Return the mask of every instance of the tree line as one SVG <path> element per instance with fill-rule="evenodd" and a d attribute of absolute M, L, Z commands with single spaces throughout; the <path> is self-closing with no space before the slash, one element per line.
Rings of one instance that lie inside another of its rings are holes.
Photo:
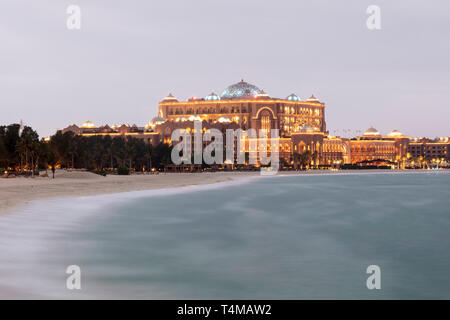
<path fill-rule="evenodd" d="M 146 144 L 143 140 L 131 137 L 92 136 L 88 137 L 76 135 L 72 132 L 63 133 L 59 131 L 48 140 L 40 139 L 36 131 L 27 125 L 22 128 L 19 124 L 6 125 L 0 127 L 0 170 L 5 171 L 14 171 L 18 173 L 33 175 L 40 169 L 62 167 L 60 168 L 86 169 L 104 174 L 108 171 L 117 171 L 125 168 L 129 171 L 141 171 L 161 170 L 166 165 L 171 163 L 171 146 L 162 143 L 155 146 Z"/>

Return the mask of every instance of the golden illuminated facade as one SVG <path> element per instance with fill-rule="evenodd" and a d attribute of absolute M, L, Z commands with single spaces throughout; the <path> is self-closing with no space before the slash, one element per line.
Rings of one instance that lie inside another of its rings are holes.
<path fill-rule="evenodd" d="M 290 163 L 300 154 L 309 153 L 313 166 L 340 166 L 344 164 L 353 164 L 362 165 L 372 162 L 384 161 L 401 167 L 401 163 L 411 158 L 448 158 L 450 149 L 448 140 L 434 141 L 425 140 L 415 141 L 395 130 L 383 137 L 375 128 L 370 128 L 361 136 L 352 139 L 330 136 L 327 131 L 325 117 L 325 105 L 313 96 L 305 100 L 300 99 L 297 95 L 292 94 L 283 99 L 273 98 L 257 87 L 242 80 L 226 88 L 220 96 L 212 93 L 203 98 L 191 98 L 186 101 L 178 101 L 171 93 L 158 104 L 158 117 L 153 118 L 144 128 L 126 124 L 98 127 L 89 121 L 80 126 L 72 125 L 61 131 L 70 131 L 83 136 L 104 135 L 140 138 L 154 145 L 161 143 L 172 143 L 171 138 L 173 131 L 177 129 L 193 132 L 195 121 L 200 121 L 203 133 L 213 128 L 222 132 L 224 136 L 227 129 L 241 129 L 245 131 L 255 129 L 258 134 L 262 131 L 267 134 L 269 138 L 266 144 L 257 147 L 267 148 L 267 154 L 274 152 L 270 143 L 270 130 L 279 129 L 279 157 Z M 246 153 L 257 151 L 250 148 L 251 138 L 243 144 Z M 203 149 L 207 142 L 202 142 Z"/>
<path fill-rule="evenodd" d="M 382 160 L 386 160 L 392 162 L 396 161 L 396 156 L 395 141 L 383 139 L 380 133 L 375 129 L 371 127 L 363 134 L 365 135 L 350 140 L 350 163 L 356 163 L 365 161 Z"/>
<path fill-rule="evenodd" d="M 113 126 L 105 125 L 99 127 L 88 121 L 83 124 L 84 125 L 78 126 L 74 124 L 60 131 L 63 133 L 68 132 L 72 132 L 77 135 L 88 137 L 93 136 L 109 136 L 113 138 L 116 137 L 132 137 L 143 140 L 147 143 L 154 145 L 160 144 L 160 134 L 152 129 L 152 127 L 148 126 L 142 127 L 138 127 L 135 125 L 122 124 L 120 125 L 111 125 Z"/>
<path fill-rule="evenodd" d="M 279 129 L 279 156 L 290 163 L 293 154 L 297 149 L 293 136 L 308 136 L 307 131 L 321 134 L 322 138 L 326 136 L 325 105 L 313 96 L 303 101 L 294 93 L 284 99 L 274 98 L 257 87 L 242 80 L 226 88 L 219 97 L 215 92 L 210 94 L 204 98 L 191 98 L 186 101 L 178 101 L 171 93 L 159 103 L 159 117 L 168 121 L 155 129 L 162 134 L 162 141 L 168 142 L 173 129 L 191 127 L 194 121 L 201 121 L 204 127 L 220 126 L 223 131 L 223 125 L 231 125 L 245 131 L 254 128 L 259 135 L 261 131 L 269 137 L 272 129 Z M 245 152 L 251 152 L 259 150 L 251 150 L 248 140 L 245 145 Z M 270 150 L 270 139 L 266 144 L 268 155 L 275 150 Z M 322 149 L 322 140 L 316 148 Z"/>
<path fill-rule="evenodd" d="M 449 137 L 443 137 L 432 140 L 426 138 L 414 139 L 408 144 L 407 150 L 408 154 L 408 158 L 416 160 L 420 159 L 424 159 L 434 161 L 450 161 L 450 141 Z"/>
<path fill-rule="evenodd" d="M 235 122 L 242 130 L 254 129 L 268 132 L 272 129 L 280 129 L 280 137 L 289 137 L 292 133 L 299 132 L 304 126 L 310 126 L 321 132 L 326 132 L 326 127 L 324 111 L 325 105 L 313 96 L 305 101 L 301 101 L 299 97 L 293 94 L 284 99 L 271 98 L 262 90 L 244 81 L 241 81 L 225 89 L 220 97 L 213 93 L 204 98 L 192 98 L 187 101 L 179 101 L 171 94 L 159 103 L 159 116 L 171 122 L 179 122 L 196 120 L 205 121 L 210 124 Z"/>

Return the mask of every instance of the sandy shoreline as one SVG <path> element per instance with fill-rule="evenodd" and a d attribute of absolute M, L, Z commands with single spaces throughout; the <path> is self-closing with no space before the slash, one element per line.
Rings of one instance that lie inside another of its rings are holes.
<path fill-rule="evenodd" d="M 97 175 L 92 173 L 76 171 L 70 172 L 62 170 L 56 173 L 55 179 L 41 177 L 31 178 L 18 178 L 0 179 L 0 214 L 8 212 L 12 212 L 19 207 L 36 200 L 54 198 L 66 196 L 82 196 L 117 193 L 131 191 L 148 190 L 179 187 L 204 184 L 209 184 L 260 176 L 260 172 L 226 172 L 204 173 L 167 173 L 144 175 L 119 176 L 113 175 L 105 177 Z M 280 172 L 281 175 L 337 174 L 370 172 L 375 174 L 374 170 L 340 171 L 336 172 L 325 170 L 315 171 L 291 172 Z M 384 171 L 376 170 L 376 174 Z M 388 172 L 393 172 L 393 170 L 385 170 Z"/>
<path fill-rule="evenodd" d="M 235 180 L 255 176 L 259 176 L 259 172 L 229 172 L 207 173 L 167 173 L 144 175 L 119 176 L 113 175 L 104 177 L 88 172 L 71 172 L 61 171 L 56 174 L 54 179 L 40 177 L 32 178 L 18 178 L 0 179 L 0 214 L 8 212 L 12 212 L 18 207 L 26 205 L 35 200 L 46 199 L 68 196 L 84 196 L 116 193 L 133 191 L 159 189 L 204 184 L 208 184 Z"/>

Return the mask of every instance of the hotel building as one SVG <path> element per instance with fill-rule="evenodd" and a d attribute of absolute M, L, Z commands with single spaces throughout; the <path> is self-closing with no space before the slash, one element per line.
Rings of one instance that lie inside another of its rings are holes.
<path fill-rule="evenodd" d="M 450 161 L 450 142 L 448 137 L 444 137 L 431 140 L 427 138 L 413 139 L 409 144 L 407 148 L 410 158 L 415 159 L 425 159 L 438 161 L 439 160 L 443 160 Z"/>
<path fill-rule="evenodd" d="M 71 131 L 82 136 L 106 135 L 138 138 L 155 145 L 162 142 L 170 144 L 172 132 L 176 129 L 193 130 L 195 121 L 201 121 L 203 130 L 215 128 L 225 134 L 226 129 L 241 129 L 245 131 L 251 129 L 262 130 L 270 136 L 270 129 L 279 129 L 279 156 L 288 163 L 292 163 L 295 154 L 309 153 L 313 159 L 314 165 L 335 166 L 345 164 L 361 164 L 380 161 L 397 164 L 413 155 L 442 157 L 448 159 L 449 141 L 432 142 L 427 140 L 415 141 L 395 130 L 383 137 L 375 128 L 370 128 L 361 136 L 352 139 L 330 136 L 326 126 L 325 113 L 325 104 L 313 96 L 303 101 L 295 94 L 290 94 L 284 99 L 272 97 L 256 86 L 242 80 L 225 89 L 220 96 L 213 92 L 203 98 L 192 97 L 186 101 L 180 101 L 171 93 L 158 104 L 158 117 L 153 118 L 144 128 L 133 125 L 118 125 L 97 127 L 88 121 L 80 127 L 73 125 L 66 128 L 62 132 Z M 246 143 L 246 152 L 250 151 Z"/>

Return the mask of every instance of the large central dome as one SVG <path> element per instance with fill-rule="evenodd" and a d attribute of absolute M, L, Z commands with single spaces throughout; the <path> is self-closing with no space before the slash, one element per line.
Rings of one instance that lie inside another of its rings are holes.
<path fill-rule="evenodd" d="M 262 91 L 257 87 L 242 80 L 241 81 L 235 84 L 231 85 L 224 90 L 221 96 L 221 99 L 233 99 L 252 98 L 258 94 Z"/>

